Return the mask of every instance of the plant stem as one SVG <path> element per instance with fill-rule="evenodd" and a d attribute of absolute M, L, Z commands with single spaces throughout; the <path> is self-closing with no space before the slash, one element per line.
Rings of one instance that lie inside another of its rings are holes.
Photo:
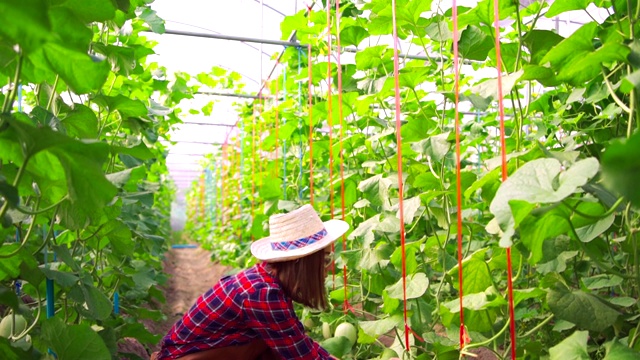
<path fill-rule="evenodd" d="M 631 109 L 617 96 L 613 87 L 608 78 L 608 77 L 604 71 L 604 69 L 601 70 L 603 77 L 604 81 L 609 92 L 615 103 L 624 111 L 630 114 L 631 110 Z"/>
<path fill-rule="evenodd" d="M 33 256 L 35 256 L 42 251 L 49 242 L 49 238 L 52 236 L 56 237 L 55 236 L 53 230 L 53 228 L 55 224 L 58 207 L 56 207 L 54 212 L 51 218 L 50 225 L 44 240 L 41 246 L 32 253 Z"/>
<path fill-rule="evenodd" d="M 465 349 L 480 347 L 488 344 L 500 337 L 500 335 L 504 333 L 509 326 L 509 321 L 505 321 L 505 324 L 501 330 L 493 336 L 493 337 L 481 342 L 475 343 L 466 344 L 464 348 Z"/>
<path fill-rule="evenodd" d="M 631 135 L 633 131 L 633 123 L 635 112 L 636 93 L 635 89 L 631 91 L 630 96 L 630 108 L 626 134 L 627 138 L 631 137 Z"/>
<path fill-rule="evenodd" d="M 31 215 L 36 215 L 44 213 L 56 208 L 57 207 L 63 202 L 68 199 L 68 195 L 65 195 L 62 199 L 55 203 L 43 209 L 35 210 L 31 210 L 26 208 L 20 207 L 16 207 L 16 210 L 24 214 Z"/>
<path fill-rule="evenodd" d="M 577 207 L 575 207 L 569 204 L 566 200 L 562 200 L 562 202 L 561 203 L 570 209 L 575 213 L 581 217 L 589 219 L 594 219 L 596 220 L 604 218 L 610 215 L 615 212 L 615 211 L 618 207 L 623 202 L 624 198 L 621 197 L 613 204 L 611 208 L 608 209 L 605 213 L 598 215 L 590 215 L 577 210 Z"/>
<path fill-rule="evenodd" d="M 16 70 L 13 81 L 13 87 L 10 92 L 5 99 L 3 106 L 2 113 L 6 113 L 10 112 L 13 106 L 13 102 L 15 101 L 15 97 L 17 96 L 18 86 L 22 69 L 23 57 L 22 53 L 18 53 L 18 61 L 16 66 Z M 2 123 L 0 123 L 0 130 L 2 127 Z"/>
<path fill-rule="evenodd" d="M 13 187 L 17 188 L 18 185 L 26 169 L 26 167 L 30 159 L 30 155 L 26 155 L 22 165 L 19 168 L 13 183 Z M 8 209 L 8 201 L 5 201 L 0 209 L 0 219 L 2 219 L 5 215 Z"/>
<path fill-rule="evenodd" d="M 52 89 L 46 106 L 46 110 L 51 112 L 51 108 L 53 105 L 54 100 L 56 95 L 56 91 L 59 80 L 59 75 L 56 75 Z"/>
<path fill-rule="evenodd" d="M 554 318 L 554 314 L 552 314 L 543 321 L 537 325 L 532 329 L 528 332 L 523 335 L 517 337 L 524 338 L 534 335 L 538 330 L 539 330 L 546 324 Z"/>
<path fill-rule="evenodd" d="M 35 215 L 31 221 L 31 224 L 30 224 L 28 229 L 26 235 L 23 236 L 20 244 L 18 248 L 12 252 L 7 254 L 2 254 L 0 255 L 0 259 L 4 259 L 12 257 L 16 255 L 26 244 L 28 240 L 29 239 L 34 227 L 35 227 L 37 215 Z M 39 197 L 36 204 L 36 208 L 38 206 L 40 199 Z"/>

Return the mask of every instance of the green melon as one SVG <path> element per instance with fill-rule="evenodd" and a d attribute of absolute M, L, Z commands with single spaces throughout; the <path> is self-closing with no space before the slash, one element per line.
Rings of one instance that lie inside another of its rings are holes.
<path fill-rule="evenodd" d="M 0 337 L 8 338 L 12 335 L 11 332 L 11 327 L 13 320 L 13 315 L 10 314 L 4 317 L 0 322 Z M 22 315 L 15 315 L 15 326 L 13 335 L 18 335 L 22 333 L 27 327 L 27 323 L 25 319 Z"/>

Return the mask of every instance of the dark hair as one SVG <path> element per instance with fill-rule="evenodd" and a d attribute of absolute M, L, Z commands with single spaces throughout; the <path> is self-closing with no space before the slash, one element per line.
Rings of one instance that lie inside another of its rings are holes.
<path fill-rule="evenodd" d="M 320 310 L 324 310 L 328 304 L 325 286 L 325 252 L 321 250 L 299 259 L 287 261 L 269 263 L 268 266 L 273 269 L 285 292 L 293 300 L 308 307 Z"/>

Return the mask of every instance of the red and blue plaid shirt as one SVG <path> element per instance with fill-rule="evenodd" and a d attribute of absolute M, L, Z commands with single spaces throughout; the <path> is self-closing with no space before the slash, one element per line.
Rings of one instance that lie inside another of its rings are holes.
<path fill-rule="evenodd" d="M 185 355 L 215 348 L 243 345 L 260 338 L 283 359 L 331 359 L 327 351 L 305 334 L 303 326 L 296 316 L 292 301 L 284 292 L 278 281 L 266 271 L 265 264 L 261 263 L 232 276 L 224 277 L 210 290 L 198 298 L 194 306 L 172 328 L 162 341 L 162 348 L 159 355 L 160 360 L 176 359 Z"/>

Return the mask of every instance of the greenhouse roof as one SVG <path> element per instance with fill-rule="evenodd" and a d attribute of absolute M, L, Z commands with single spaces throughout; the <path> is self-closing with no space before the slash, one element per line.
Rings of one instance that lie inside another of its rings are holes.
<path fill-rule="evenodd" d="M 157 41 L 156 52 L 150 59 L 166 67 L 169 73 L 178 71 L 194 74 L 210 71 L 215 66 L 239 73 L 245 85 L 243 94 L 257 94 L 260 90 L 262 81 L 275 71 L 276 55 L 283 50 L 280 25 L 284 18 L 305 9 L 311 2 L 300 0 L 237 0 L 233 1 L 219 0 L 208 1 L 200 0 L 183 0 L 179 2 L 170 0 L 156 0 L 151 6 L 165 22 L 166 34 L 149 34 L 149 38 Z M 171 175 L 179 190 L 178 198 L 181 203 L 185 192 L 191 184 L 203 171 L 199 161 L 214 150 L 213 145 L 223 143 L 238 119 L 234 104 L 252 99 L 215 95 L 201 95 L 192 100 L 194 109 L 200 107 L 208 101 L 215 100 L 215 106 L 210 116 L 185 114 L 182 119 L 185 123 L 177 126 L 172 134 L 168 162 Z M 590 13 L 580 12 L 567 12 L 550 19 L 544 18 L 536 25 L 540 28 L 553 29 L 566 37 L 594 16 L 600 22 L 607 16 L 594 7 Z M 416 47 L 405 46 L 407 53 L 414 55 L 425 55 Z M 462 6 L 475 6 L 477 0 L 457 1 Z M 449 1 L 435 2 L 433 6 L 450 6 Z M 322 2 L 312 3 L 315 10 L 321 9 Z M 272 43 L 261 43 L 260 39 L 268 40 Z M 353 61 L 353 54 L 345 60 Z M 521 0 L 521 3 L 531 3 L 527 0 Z"/>

